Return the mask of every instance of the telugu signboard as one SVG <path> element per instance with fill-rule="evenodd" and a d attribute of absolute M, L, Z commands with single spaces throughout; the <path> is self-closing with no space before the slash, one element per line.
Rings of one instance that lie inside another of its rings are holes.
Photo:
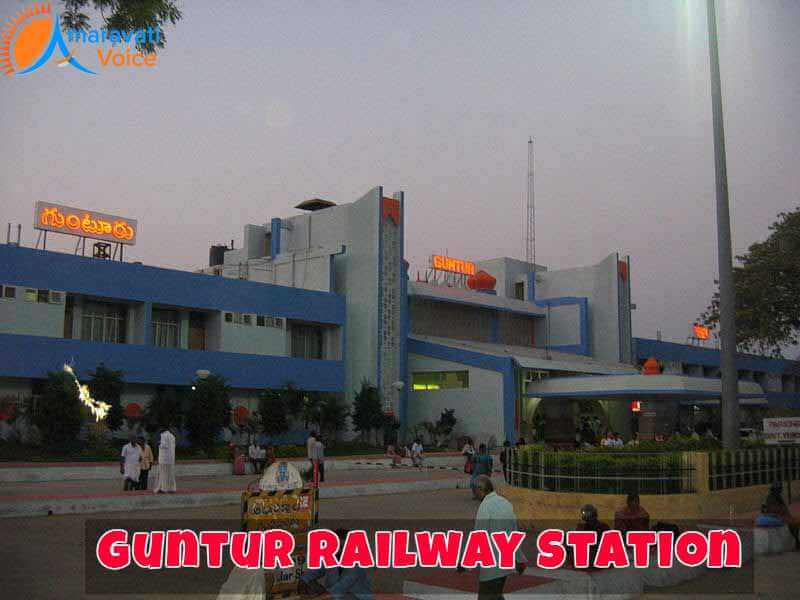
<path fill-rule="evenodd" d="M 763 437 L 765 442 L 769 444 L 800 444 L 800 417 L 783 417 L 779 418 L 765 418 L 763 421 Z"/>
<path fill-rule="evenodd" d="M 135 245 L 137 229 L 137 221 L 133 219 L 40 201 L 36 203 L 34 222 L 34 229 L 91 238 L 122 244 Z"/>

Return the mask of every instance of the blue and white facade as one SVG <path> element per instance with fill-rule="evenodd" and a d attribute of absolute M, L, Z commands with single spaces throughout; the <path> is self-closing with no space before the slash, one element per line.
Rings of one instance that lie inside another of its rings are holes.
<path fill-rule="evenodd" d="M 260 391 L 292 384 L 301 389 L 340 392 L 349 403 L 363 379 L 378 386 L 386 410 L 399 417 L 405 433 L 420 423 L 436 421 L 444 409 L 456 409 L 457 433 L 495 442 L 527 435 L 543 418 L 553 436 L 569 436 L 576 418 L 597 410 L 608 425 L 624 434 L 631 432 L 631 400 L 639 401 L 666 422 L 684 406 L 719 401 L 719 354 L 713 350 L 633 338 L 631 326 L 631 259 L 611 254 L 594 266 L 556 271 L 510 258 L 475 260 L 475 267 L 496 278 L 496 289 L 479 291 L 424 282 L 411 274 L 404 256 L 405 196 L 376 187 L 353 203 L 306 202 L 291 216 L 271 216 L 262 224 L 247 225 L 239 249 L 218 248 L 215 259 L 195 273 L 2 245 L 0 252 L 0 397 L 33 395 L 36 381 L 71 361 L 83 378 L 99 364 L 123 371 L 126 385 L 122 403 L 144 406 L 157 386 L 187 386 L 201 370 L 226 376 L 233 390 L 233 404 L 254 411 Z M 800 407 L 800 363 L 740 356 L 740 394 L 744 404 Z M 655 357 L 664 367 L 660 376 L 641 376 L 641 362 Z"/>

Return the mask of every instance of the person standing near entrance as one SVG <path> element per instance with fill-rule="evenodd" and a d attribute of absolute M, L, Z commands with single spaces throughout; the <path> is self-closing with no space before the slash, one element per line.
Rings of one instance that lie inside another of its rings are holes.
<path fill-rule="evenodd" d="M 506 440 L 503 445 L 500 452 L 500 459 L 504 480 L 507 484 L 510 481 L 508 473 L 509 468 L 509 464 L 511 460 L 511 444 L 509 440 Z"/>
<path fill-rule="evenodd" d="M 486 475 L 479 475 L 475 482 L 476 494 L 481 501 L 475 520 L 475 530 L 485 530 L 491 534 L 496 532 L 509 533 L 517 530 L 517 519 L 511 503 L 505 498 L 496 494 L 490 478 Z M 494 568 L 480 568 L 479 577 L 478 600 L 499 600 L 503 598 L 503 589 L 509 573 L 508 569 Z M 517 573 L 522 574 L 526 567 L 526 559 L 520 548 L 516 551 L 515 560 Z"/>
<path fill-rule="evenodd" d="M 120 472 L 124 478 L 124 491 L 136 490 L 138 487 L 141 468 L 142 451 L 136 442 L 135 434 L 130 434 L 129 439 L 129 443 L 122 448 L 121 455 Z"/>
<path fill-rule="evenodd" d="M 173 493 L 176 491 L 175 470 L 175 437 L 168 427 L 164 427 L 160 436 L 158 460 L 158 475 L 157 482 L 154 489 L 154 493 Z"/>
<path fill-rule="evenodd" d="M 312 470 L 313 473 L 314 462 L 313 453 L 314 455 L 314 450 L 317 439 L 317 435 L 316 431 L 311 431 L 308 438 L 306 443 L 307 451 L 307 458 L 311 464 Z"/>
<path fill-rule="evenodd" d="M 488 452 L 486 444 L 483 443 L 479 445 L 478 453 L 473 457 L 473 469 L 471 477 L 471 486 L 473 497 L 473 499 L 480 499 L 476 491 L 476 480 L 482 475 L 491 477 L 493 466 L 493 458 Z"/>
<path fill-rule="evenodd" d="M 423 446 L 421 442 L 420 438 L 416 438 L 411 448 L 411 456 L 413 465 L 418 468 L 422 469 L 423 465 Z"/>
<path fill-rule="evenodd" d="M 141 470 L 138 485 L 138 490 L 147 490 L 149 473 L 154 461 L 154 456 L 151 448 L 143 435 L 138 435 L 138 444 L 142 452 L 141 463 Z"/>
<path fill-rule="evenodd" d="M 317 439 L 312 450 L 312 463 L 317 466 L 319 477 L 319 482 L 324 482 L 325 478 L 325 468 L 324 445 L 321 439 Z"/>

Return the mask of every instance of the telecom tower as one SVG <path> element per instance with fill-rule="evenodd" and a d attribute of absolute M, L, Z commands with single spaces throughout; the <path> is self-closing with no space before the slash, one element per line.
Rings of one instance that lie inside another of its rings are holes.
<path fill-rule="evenodd" d="M 534 178 L 534 157 L 533 140 L 530 136 L 528 144 L 528 169 L 527 192 L 527 201 L 526 238 L 526 261 L 529 265 L 531 272 L 535 272 L 535 262 L 536 258 L 535 245 L 535 201 Z"/>

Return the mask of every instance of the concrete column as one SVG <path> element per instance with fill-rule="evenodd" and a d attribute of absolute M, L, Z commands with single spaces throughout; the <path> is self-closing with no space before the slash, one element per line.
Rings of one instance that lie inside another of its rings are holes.
<path fill-rule="evenodd" d="M 133 344 L 137 343 L 136 335 L 137 329 L 136 308 L 130 304 L 127 308 L 126 321 L 125 344 Z"/>
<path fill-rule="evenodd" d="M 683 455 L 688 455 L 690 464 L 694 467 L 693 478 L 693 485 L 695 492 L 699 494 L 704 493 L 709 493 L 709 462 L 708 453 L 704 452 L 687 452 Z"/>
<path fill-rule="evenodd" d="M 72 339 L 82 339 L 82 327 L 83 305 L 83 296 L 76 296 L 74 301 L 73 310 Z"/>
<path fill-rule="evenodd" d="M 142 333 L 142 339 L 141 343 L 145 345 L 152 345 L 152 302 L 145 302 L 142 306 L 142 325 L 141 329 Z"/>
<path fill-rule="evenodd" d="M 179 311 L 179 348 L 188 349 L 189 322 L 189 312 L 185 311 Z"/>

